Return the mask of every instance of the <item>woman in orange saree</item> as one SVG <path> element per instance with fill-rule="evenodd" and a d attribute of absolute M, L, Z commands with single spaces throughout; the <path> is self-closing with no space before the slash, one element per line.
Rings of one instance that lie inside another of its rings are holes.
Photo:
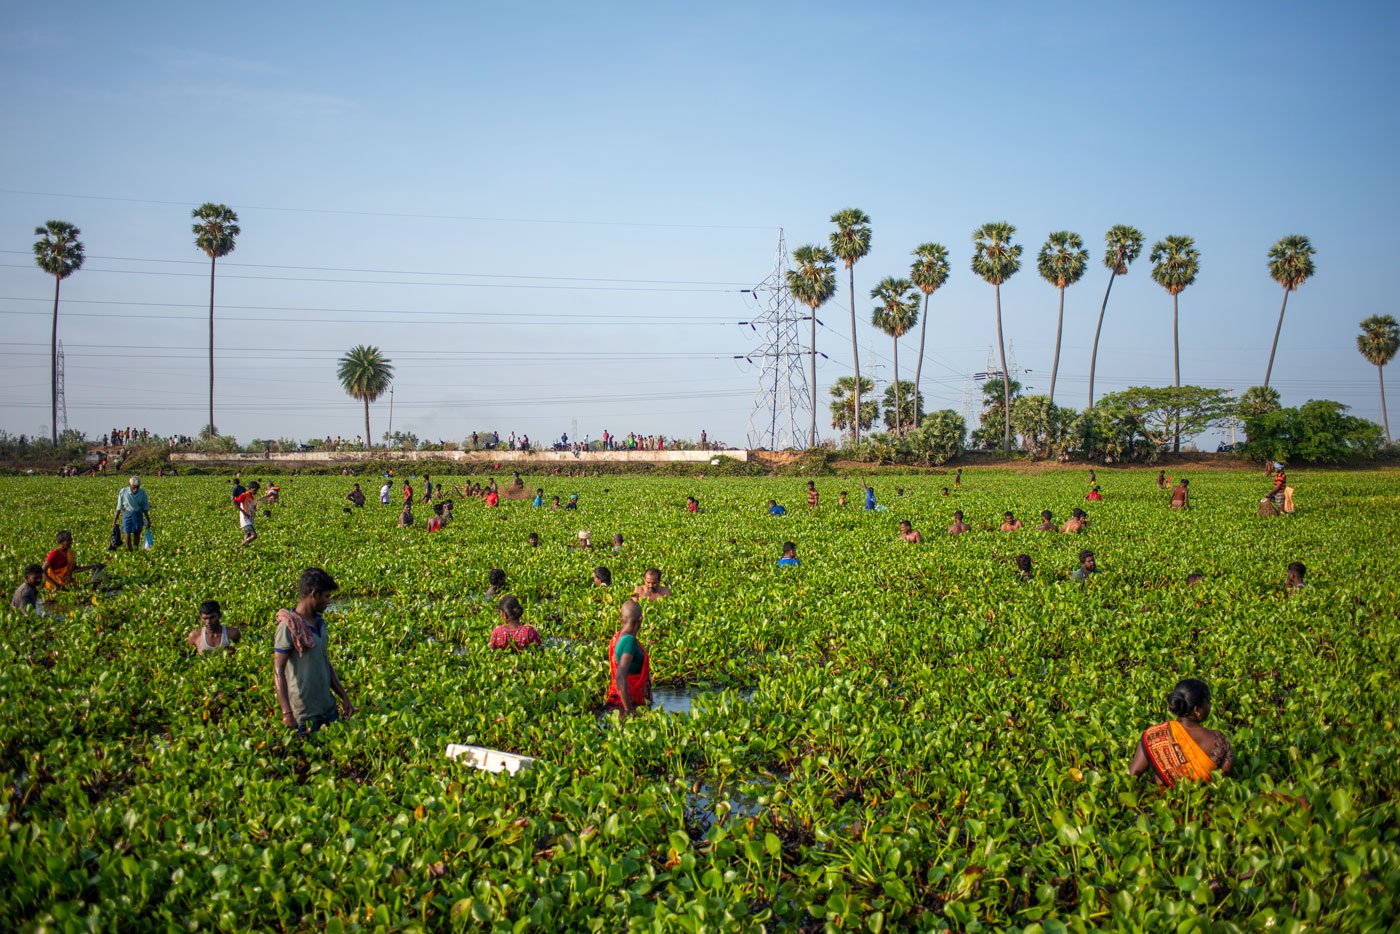
<path fill-rule="evenodd" d="M 1202 723 L 1208 718 L 1210 710 L 1210 690 L 1205 683 L 1197 679 L 1183 679 L 1168 697 L 1168 706 L 1177 719 L 1152 726 L 1143 734 L 1130 765 L 1130 775 L 1139 776 L 1150 772 L 1157 783 L 1173 787 L 1181 780 L 1208 780 L 1215 770 L 1227 775 L 1233 771 L 1234 758 L 1232 748 L 1224 734 L 1204 727 Z"/>

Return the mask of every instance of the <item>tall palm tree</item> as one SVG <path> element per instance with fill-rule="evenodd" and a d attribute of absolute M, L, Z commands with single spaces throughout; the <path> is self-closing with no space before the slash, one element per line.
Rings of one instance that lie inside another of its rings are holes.
<path fill-rule="evenodd" d="M 1194 282 L 1199 270 L 1200 256 L 1191 237 L 1182 235 L 1171 235 L 1155 244 L 1149 258 L 1153 265 L 1152 278 L 1173 297 L 1174 386 L 1180 387 L 1178 301 L 1180 293 Z M 1179 418 L 1174 418 L 1175 423 L 1173 453 L 1180 453 Z"/>
<path fill-rule="evenodd" d="M 70 223 L 58 220 L 48 220 L 43 227 L 35 227 L 35 235 L 39 237 L 34 246 L 35 262 L 42 270 L 55 277 L 55 288 L 52 319 L 51 342 L 51 427 L 52 441 L 56 445 L 58 440 L 57 369 L 57 337 L 60 285 L 61 281 L 82 267 L 84 256 L 84 246 L 78 239 L 81 231 Z"/>
<path fill-rule="evenodd" d="M 1064 295 L 1066 287 L 1079 281 L 1085 273 L 1088 262 L 1088 253 L 1079 234 L 1067 231 L 1059 231 L 1050 233 L 1038 256 L 1038 271 L 1043 278 L 1059 290 L 1059 306 L 1056 341 L 1048 400 L 1052 405 L 1055 390 L 1060 352 L 1063 321 Z"/>
<path fill-rule="evenodd" d="M 805 245 L 794 251 L 793 258 L 797 267 L 786 272 L 786 280 L 789 291 L 797 301 L 809 307 L 811 322 L 810 362 L 811 388 L 813 402 L 808 445 L 814 447 L 817 443 L 817 419 L 815 402 L 817 395 L 816 368 L 816 347 L 817 309 L 834 295 L 836 284 L 834 265 L 835 257 L 829 250 L 815 245 Z"/>
<path fill-rule="evenodd" d="M 1283 237 L 1269 250 L 1268 263 L 1270 276 L 1281 285 L 1285 292 L 1263 385 L 1268 388 L 1289 294 L 1314 275 L 1315 268 L 1312 258 L 1316 252 L 1308 237 L 1296 234 Z"/>
<path fill-rule="evenodd" d="M 211 258 L 209 318 L 209 415 L 208 430 L 212 437 L 217 435 L 214 419 L 214 308 L 215 270 L 217 259 L 234 251 L 236 237 L 241 233 L 236 212 L 225 205 L 207 202 L 192 211 L 192 217 L 196 222 L 193 226 L 196 246 Z"/>
<path fill-rule="evenodd" d="M 1105 293 L 1096 329 L 1091 356 L 1091 366 L 1089 378 L 1089 408 L 1094 405 L 1094 381 L 1096 369 L 1097 348 L 1111 288 L 1116 277 L 1120 275 L 1126 275 L 1132 262 L 1139 256 L 1144 242 L 1143 234 L 1136 228 L 1129 225 L 1115 225 L 1105 233 L 1106 249 L 1103 258 L 1104 265 L 1112 271 Z"/>
<path fill-rule="evenodd" d="M 913 252 L 915 260 L 911 268 L 910 279 L 923 294 L 924 301 L 918 357 L 914 385 L 915 396 L 919 396 L 922 365 L 925 353 L 925 342 L 928 319 L 928 306 L 930 296 L 946 282 L 950 270 L 947 247 L 935 242 L 920 244 Z M 921 410 L 916 410 L 916 429 L 922 416 Z"/>
<path fill-rule="evenodd" d="M 1381 407 L 1388 445 L 1392 440 L 1388 420 L 1383 373 L 1383 369 L 1396 355 L 1400 348 L 1400 325 L 1392 315 L 1374 315 L 1361 322 L 1362 333 L 1357 337 L 1358 349 L 1366 359 L 1377 367 L 1380 381 Z"/>
<path fill-rule="evenodd" d="M 373 447 L 372 436 L 370 432 L 369 405 L 389 390 L 393 375 L 393 367 L 376 346 L 357 345 L 340 358 L 337 373 L 343 389 L 349 395 L 362 401 L 364 405 L 366 447 Z"/>
<path fill-rule="evenodd" d="M 997 329 L 1002 375 L 1008 375 L 1006 360 L 1000 299 L 1000 286 L 1019 270 L 1022 247 L 1012 241 L 1017 229 L 1009 222 L 989 222 L 976 229 L 973 234 L 974 249 L 971 261 L 972 271 L 995 288 Z M 1010 454 L 1011 438 L 1009 386 L 1004 380 L 1004 452 Z"/>
<path fill-rule="evenodd" d="M 850 319 L 853 359 L 855 409 L 862 412 L 860 401 L 864 385 L 860 378 L 860 373 L 856 323 L 853 270 L 854 264 L 869 253 L 871 242 L 870 217 L 864 212 L 855 208 L 846 208 L 832 215 L 831 222 L 837 225 L 837 230 L 830 235 L 831 250 L 844 264 L 848 271 L 850 294 Z M 861 420 L 853 420 L 854 440 L 859 443 Z"/>
<path fill-rule="evenodd" d="M 919 315 L 918 299 L 910 280 L 885 277 L 871 292 L 871 297 L 881 303 L 873 310 L 872 323 L 892 338 L 894 351 L 893 367 L 895 388 L 900 386 L 898 364 L 898 340 L 917 323 Z M 895 404 L 895 433 L 903 435 L 903 429 L 900 413 L 902 406 Z"/>

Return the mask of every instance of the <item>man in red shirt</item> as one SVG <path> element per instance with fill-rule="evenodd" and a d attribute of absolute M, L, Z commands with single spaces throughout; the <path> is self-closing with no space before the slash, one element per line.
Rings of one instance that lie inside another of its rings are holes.
<path fill-rule="evenodd" d="M 256 480 L 249 484 L 248 489 L 234 498 L 234 502 L 238 509 L 240 530 L 243 534 L 242 546 L 247 546 L 258 536 L 254 526 L 254 521 L 259 484 Z"/>
<path fill-rule="evenodd" d="M 488 507 L 496 507 L 499 501 L 499 495 L 495 489 L 491 489 L 485 496 L 485 502 Z"/>

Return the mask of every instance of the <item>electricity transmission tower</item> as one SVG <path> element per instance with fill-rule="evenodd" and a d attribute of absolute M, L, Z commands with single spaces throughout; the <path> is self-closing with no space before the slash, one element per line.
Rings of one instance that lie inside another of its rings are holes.
<path fill-rule="evenodd" d="M 56 365 L 56 394 L 57 410 L 59 426 L 56 433 L 60 435 L 68 429 L 68 423 L 66 409 L 65 380 L 65 361 L 63 345 L 61 341 L 57 344 Z"/>
<path fill-rule="evenodd" d="M 749 324 L 759 336 L 760 345 L 744 359 L 762 363 L 747 430 L 749 446 L 776 450 L 807 447 L 818 439 L 807 437 L 807 427 L 814 402 L 803 362 L 810 352 L 802 348 L 799 325 L 804 319 L 787 287 L 785 274 L 788 266 L 788 254 L 783 233 L 780 228 L 773 271 L 750 291 L 761 310 Z"/>

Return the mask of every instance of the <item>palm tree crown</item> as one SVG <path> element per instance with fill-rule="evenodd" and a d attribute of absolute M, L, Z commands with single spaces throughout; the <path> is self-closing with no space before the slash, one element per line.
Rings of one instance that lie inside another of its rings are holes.
<path fill-rule="evenodd" d="M 1315 267 L 1313 257 L 1316 252 L 1308 237 L 1296 234 L 1283 237 L 1270 249 L 1268 256 L 1269 275 L 1287 291 L 1294 291 L 1315 274 Z"/>
<path fill-rule="evenodd" d="M 913 293 L 913 285 L 909 280 L 886 277 L 869 294 L 880 303 L 873 312 L 872 323 L 888 335 L 897 339 L 905 334 L 918 321 L 918 307 L 917 298 Z"/>
<path fill-rule="evenodd" d="M 816 310 L 834 295 L 836 284 L 834 264 L 835 256 L 827 249 L 814 245 L 805 245 L 794 251 L 793 258 L 798 266 L 785 272 L 788 290 L 797 301 L 807 306 L 811 310 L 810 369 L 811 389 L 814 400 L 817 392 L 816 377 Z M 817 420 L 815 402 L 812 407 L 808 441 L 809 447 L 817 444 Z"/>
<path fill-rule="evenodd" d="M 991 222 L 981 226 L 973 232 L 974 248 L 971 263 L 972 271 L 991 285 L 998 286 L 1004 283 L 1019 270 L 1022 247 L 1012 241 L 1016 231 L 1015 226 L 1007 222 Z"/>
<path fill-rule="evenodd" d="M 1144 244 L 1144 236 L 1141 231 L 1130 225 L 1119 225 L 1112 226 L 1105 234 L 1105 252 L 1103 258 L 1104 265 L 1112 271 L 1114 275 L 1126 275 L 1132 262 L 1139 256 Z"/>
<path fill-rule="evenodd" d="M 913 252 L 915 259 L 911 268 L 910 279 L 924 296 L 924 308 L 920 326 L 921 330 L 913 393 L 918 397 L 921 380 L 922 365 L 925 354 L 925 346 L 928 322 L 928 308 L 930 296 L 945 283 L 950 272 L 947 248 L 935 241 L 918 245 Z M 922 416 L 921 409 L 916 408 L 914 428 L 918 427 Z"/>
<path fill-rule="evenodd" d="M 369 424 L 369 404 L 375 401 L 389 389 L 393 376 L 393 366 L 377 347 L 366 345 L 356 345 L 339 360 L 337 374 L 344 391 L 364 404 L 366 446 L 373 447 Z"/>
<path fill-rule="evenodd" d="M 1149 258 L 1153 265 L 1152 278 L 1172 296 L 1176 296 L 1193 283 L 1199 272 L 1200 253 L 1195 249 L 1193 237 L 1181 235 L 1170 235 L 1155 244 Z"/>
<path fill-rule="evenodd" d="M 207 202 L 192 211 L 192 216 L 197 222 L 191 227 L 195 235 L 197 247 L 213 259 L 224 257 L 234 250 L 236 237 L 241 233 L 237 214 L 226 205 Z"/>
<path fill-rule="evenodd" d="M 1380 386 L 1381 409 L 1387 444 L 1392 438 L 1389 427 L 1384 384 L 1384 367 L 1392 361 L 1400 349 L 1400 326 L 1392 315 L 1374 315 L 1361 322 L 1362 333 L 1357 337 L 1357 348 L 1367 360 L 1377 367 Z"/>
<path fill-rule="evenodd" d="M 1045 280 L 1057 288 L 1062 289 L 1079 281 L 1085 273 L 1088 263 L 1088 253 L 1079 234 L 1067 231 L 1058 231 L 1050 234 L 1038 255 L 1038 272 Z"/>
<path fill-rule="evenodd" d="M 35 263 L 45 272 L 61 280 L 81 268 L 84 260 L 84 246 L 78 239 L 81 231 L 69 222 L 49 219 L 43 226 L 35 227 L 35 235 L 40 238 L 34 244 Z"/>
<path fill-rule="evenodd" d="M 35 228 L 35 233 L 39 238 L 34 244 L 35 263 L 45 272 L 53 276 L 55 289 L 52 317 L 51 340 L 51 439 L 56 445 L 58 438 L 58 411 L 57 342 L 60 282 L 82 267 L 84 257 L 84 247 L 78 239 L 80 230 L 66 221 L 50 220 L 43 226 Z"/>

